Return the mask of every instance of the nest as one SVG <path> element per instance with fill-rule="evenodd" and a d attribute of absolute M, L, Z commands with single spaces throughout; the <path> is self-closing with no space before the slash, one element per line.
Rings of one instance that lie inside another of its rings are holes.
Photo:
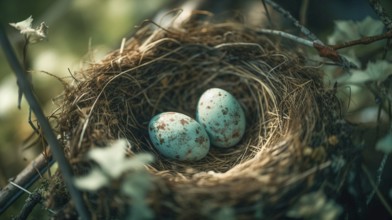
<path fill-rule="evenodd" d="M 259 33 L 253 28 L 236 21 L 217 23 L 209 21 L 188 21 L 177 27 L 162 28 L 151 24 L 140 28 L 127 42 L 124 47 L 109 54 L 100 62 L 91 64 L 78 75 L 72 86 L 66 92 L 59 121 L 60 133 L 65 144 L 66 155 L 77 174 L 85 174 L 89 165 L 85 155 L 91 148 L 102 147 L 119 138 L 126 138 L 131 146 L 129 157 L 144 151 L 154 155 L 155 161 L 145 168 L 153 176 L 154 188 L 146 198 L 156 217 L 165 218 L 193 219 L 212 216 L 227 206 L 237 218 L 277 218 L 285 216 L 290 207 L 304 194 L 315 191 L 323 191 L 330 195 L 336 195 L 336 187 L 325 187 L 340 183 L 342 166 L 335 165 L 334 158 L 347 159 L 351 145 L 346 131 L 347 127 L 340 118 L 340 106 L 333 89 L 325 89 L 322 80 L 322 73 L 319 68 L 307 65 L 305 57 L 296 50 Z M 194 117 L 198 99 L 205 90 L 215 87 L 225 89 L 235 96 L 245 111 L 247 126 L 243 139 L 234 148 L 220 149 L 212 147 L 206 158 L 195 162 L 182 162 L 165 158 L 156 151 L 149 140 L 147 127 L 150 119 L 156 114 L 167 111 L 175 111 Z M 111 216 L 122 217 L 129 202 L 123 202 L 114 185 L 89 197 L 86 201 L 98 218 L 107 219 Z M 62 211 L 70 215 L 72 207 Z"/>

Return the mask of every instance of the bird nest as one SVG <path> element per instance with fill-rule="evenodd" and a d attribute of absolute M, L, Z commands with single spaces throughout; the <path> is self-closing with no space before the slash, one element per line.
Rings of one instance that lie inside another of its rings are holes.
<path fill-rule="evenodd" d="M 343 166 L 336 162 L 336 157 L 346 161 L 352 143 L 344 131 L 347 127 L 340 117 L 340 106 L 334 90 L 325 88 L 322 81 L 322 70 L 306 64 L 305 56 L 292 47 L 285 47 L 282 43 L 257 32 L 257 30 L 242 23 L 233 21 L 220 23 L 205 21 L 188 21 L 177 27 L 171 26 L 164 28 L 151 24 L 141 28 L 119 49 L 112 52 L 99 62 L 91 64 L 76 75 L 73 84 L 66 89 L 59 121 L 59 132 L 65 145 L 65 152 L 76 174 L 86 174 L 91 164 L 85 156 L 90 149 L 105 146 L 118 138 L 125 138 L 130 146 L 129 157 L 145 152 L 152 154 L 156 160 L 144 168 L 152 175 L 153 188 L 147 195 L 146 200 L 155 217 L 189 219 L 208 217 L 227 212 L 240 218 L 282 218 L 304 194 L 320 190 L 332 196 L 337 190 L 330 186 L 339 183 Z M 179 112 L 194 117 L 198 100 L 201 94 L 209 88 L 221 88 L 233 94 L 244 109 L 247 125 L 244 137 L 235 147 L 224 149 L 212 147 L 205 159 L 194 162 L 186 162 L 168 159 L 159 154 L 150 141 L 147 127 L 151 118 L 158 113 L 169 111 Z M 90 212 L 99 218 L 106 219 L 110 216 L 124 216 L 126 208 L 135 204 L 124 201 L 114 183 L 109 187 L 94 193 L 88 193 L 86 199 Z M 72 216 L 73 207 L 63 206 L 60 216 Z M 53 202 L 52 207 L 63 205 L 68 201 L 55 201 L 59 192 L 51 194 Z"/>

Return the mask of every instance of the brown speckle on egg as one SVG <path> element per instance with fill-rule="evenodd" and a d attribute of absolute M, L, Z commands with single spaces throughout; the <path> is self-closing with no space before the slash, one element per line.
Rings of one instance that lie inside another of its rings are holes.
<path fill-rule="evenodd" d="M 181 125 L 186 125 L 190 123 L 185 119 L 181 119 L 180 121 Z"/>
<path fill-rule="evenodd" d="M 205 143 L 207 140 L 205 137 L 201 136 L 200 136 L 196 138 L 195 141 L 197 143 L 201 145 Z"/>
<path fill-rule="evenodd" d="M 161 123 L 157 126 L 155 127 L 159 130 L 160 129 L 165 130 L 166 126 L 166 124 L 165 123 Z"/>

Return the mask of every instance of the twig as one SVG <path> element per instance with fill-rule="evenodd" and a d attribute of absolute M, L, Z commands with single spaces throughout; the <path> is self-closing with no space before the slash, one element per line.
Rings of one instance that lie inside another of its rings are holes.
<path fill-rule="evenodd" d="M 270 15 L 269 11 L 266 5 L 265 0 L 261 0 L 262 3 L 266 14 L 266 16 L 269 22 L 270 27 L 271 27 L 273 26 L 272 19 Z"/>
<path fill-rule="evenodd" d="M 366 166 L 362 165 L 362 168 L 368 178 L 369 181 L 371 185 L 374 189 L 376 193 L 382 204 L 388 212 L 391 217 L 392 215 L 392 209 L 391 207 L 386 200 L 379 190 L 370 173 Z"/>
<path fill-rule="evenodd" d="M 300 10 L 300 24 L 304 26 L 306 25 L 307 21 L 307 12 L 309 5 L 309 0 L 302 0 L 302 2 Z"/>
<path fill-rule="evenodd" d="M 82 219 L 90 219 L 86 209 L 81 192 L 74 186 L 72 170 L 65 157 L 62 148 L 55 135 L 36 98 L 34 95 L 29 82 L 26 76 L 25 72 L 21 66 L 17 58 L 5 33 L 3 26 L 0 26 L 0 42 L 10 65 L 13 69 L 19 83 L 19 85 L 37 119 L 40 124 L 42 128 L 43 134 L 47 141 L 52 151 L 54 159 L 58 162 L 58 166 L 62 172 L 64 179 L 64 181 L 67 187 L 71 197 L 79 214 Z"/>
<path fill-rule="evenodd" d="M 298 28 L 309 40 L 304 39 L 284 32 L 272 30 L 266 31 L 263 33 L 273 34 L 293 40 L 305 45 L 313 47 L 318 50 L 319 56 L 327 58 L 341 65 L 345 69 L 356 68 L 356 66 L 345 58 L 337 53 L 337 51 L 329 46 L 324 44 L 320 39 L 307 28 L 305 26 L 301 25 L 299 21 L 292 16 L 288 11 L 282 8 L 282 7 L 271 0 L 265 0 L 266 4 L 267 3 L 277 11 L 292 22 L 294 26 Z"/>
<path fill-rule="evenodd" d="M 36 205 L 41 202 L 42 198 L 41 194 L 37 192 L 33 192 L 35 193 L 31 193 L 27 199 L 18 216 L 12 219 L 15 220 L 23 220 L 27 219 L 30 214 Z"/>
<path fill-rule="evenodd" d="M 20 186 L 12 181 L 10 181 L 10 184 L 21 190 L 30 195 L 31 193 L 31 192 L 24 188 Z"/>
<path fill-rule="evenodd" d="M 387 29 L 387 31 L 392 31 L 392 18 L 387 15 L 384 10 L 379 0 L 369 0 L 369 3 L 380 19 L 383 22 Z M 388 39 L 384 50 L 383 59 L 385 59 L 389 50 L 391 47 L 392 46 L 391 39 Z"/>
<path fill-rule="evenodd" d="M 374 36 L 364 37 L 356 40 L 345 42 L 341 44 L 335 45 L 326 45 L 318 44 L 316 41 L 314 44 L 314 48 L 317 49 L 320 56 L 328 58 L 336 62 L 345 64 L 344 65 L 344 66 L 348 65 L 350 67 L 354 67 L 356 66 L 345 59 L 345 58 L 338 54 L 337 50 L 353 46 L 362 44 L 363 45 L 369 44 L 380 40 L 387 39 L 391 39 L 392 37 L 392 31 L 390 31 L 383 34 L 378 35 Z"/>
<path fill-rule="evenodd" d="M 388 158 L 388 154 L 384 154 L 383 158 L 377 171 L 377 177 L 375 185 L 377 189 L 381 182 L 382 173 L 384 169 Z M 376 191 L 374 188 L 373 190 L 369 196 L 368 197 L 366 203 L 369 204 L 373 198 Z"/>
<path fill-rule="evenodd" d="M 256 32 L 258 33 L 275 35 L 291 40 L 303 45 L 310 47 L 314 47 L 314 43 L 311 41 L 294 35 L 281 31 L 277 30 L 265 29 L 261 29 Z"/>
<path fill-rule="evenodd" d="M 360 45 L 366 45 L 380 40 L 387 39 L 391 39 L 392 37 L 392 30 L 382 34 L 373 36 L 366 36 L 356 40 L 345 42 L 341 44 L 336 45 L 332 45 L 329 47 L 331 47 L 335 50 L 337 50 L 353 46 Z"/>
<path fill-rule="evenodd" d="M 277 11 L 292 22 L 294 26 L 298 28 L 306 37 L 312 41 L 316 42 L 320 44 L 323 44 L 321 40 L 307 28 L 305 26 L 301 25 L 299 21 L 292 16 L 288 11 L 282 8 L 282 7 L 271 0 L 266 0 L 264 1 Z"/>
<path fill-rule="evenodd" d="M 352 68 L 356 68 L 356 66 L 345 58 L 338 54 L 338 52 L 331 46 L 326 45 L 317 43 L 318 42 L 313 42 L 285 32 L 276 30 L 264 29 L 263 29 L 256 31 L 259 33 L 276 35 L 282 37 L 289 39 L 306 46 L 315 48 L 318 52 L 319 56 L 327 58 L 342 66 L 347 69 Z"/>
<path fill-rule="evenodd" d="M 384 48 L 384 52 L 382 56 L 382 59 L 386 59 L 388 52 L 390 49 L 391 47 L 392 49 L 392 40 L 390 39 L 388 39 L 386 44 Z"/>
<path fill-rule="evenodd" d="M 0 214 L 9 208 L 23 193 L 24 188 L 28 188 L 40 177 L 40 173 L 44 172 L 55 162 L 51 158 L 47 158 L 44 154 L 41 154 L 35 159 L 27 166 L 6 186 L 0 191 Z M 23 189 L 20 189 L 20 185 Z"/>
<path fill-rule="evenodd" d="M 389 32 L 390 31 L 392 30 L 392 18 L 390 18 L 384 10 L 382 5 L 381 4 L 379 0 L 369 0 L 369 2 L 371 6 L 376 13 L 379 17 L 382 22 L 383 22 Z"/>

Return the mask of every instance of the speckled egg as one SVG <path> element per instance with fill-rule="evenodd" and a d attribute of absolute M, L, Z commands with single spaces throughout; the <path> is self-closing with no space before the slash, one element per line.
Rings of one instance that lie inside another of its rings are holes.
<path fill-rule="evenodd" d="M 154 146 L 160 153 L 166 157 L 183 161 L 195 161 L 204 158 L 208 153 L 210 146 L 210 141 L 208 135 L 203 127 L 194 119 L 186 115 L 175 112 L 164 112 L 153 117 L 149 124 L 149 136 Z"/>
<path fill-rule="evenodd" d="M 244 112 L 236 98 L 226 91 L 218 88 L 212 88 L 203 93 L 198 102 L 196 114 L 196 119 L 206 130 L 213 145 L 217 147 L 226 148 L 234 146 L 240 141 L 243 136 L 245 131 L 246 121 Z"/>

